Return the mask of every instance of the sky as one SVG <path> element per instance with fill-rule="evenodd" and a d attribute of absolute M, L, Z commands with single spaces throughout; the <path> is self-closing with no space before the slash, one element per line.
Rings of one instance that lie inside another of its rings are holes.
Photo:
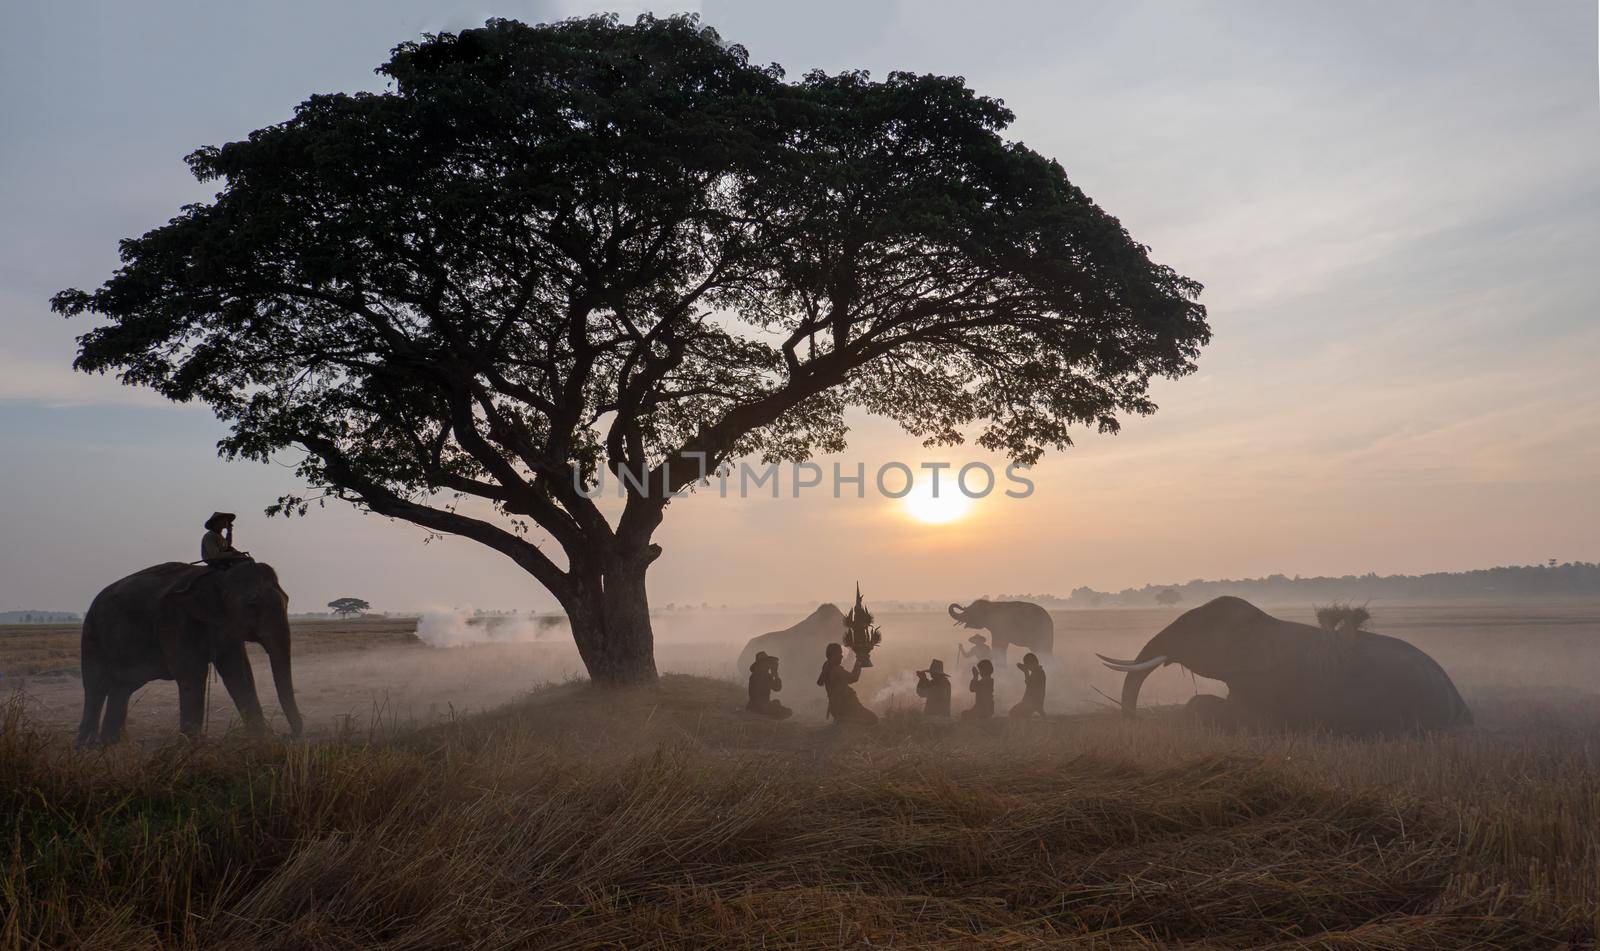
<path fill-rule="evenodd" d="M 1203 283 L 1214 336 L 1194 375 L 1153 387 L 1160 411 L 1111 437 L 1089 433 L 1030 472 L 1030 498 L 983 498 L 956 520 L 931 524 L 884 497 L 721 498 L 706 490 L 670 505 L 649 587 L 653 605 L 843 601 L 859 579 L 870 597 L 929 600 L 1271 574 L 1409 573 L 1600 557 L 1600 290 L 1600 127 L 1594 2 L 1356 2 L 711 2 L 663 6 L 566 3 L 279 2 L 270 4 L 59 2 L 0 4 L 0 609 L 82 610 L 102 586 L 149 563 L 196 558 L 202 520 L 216 508 L 240 513 L 239 544 L 276 565 L 299 611 L 351 594 L 390 611 L 442 606 L 549 609 L 555 602 L 507 559 L 476 545 L 342 507 L 314 509 L 306 519 L 265 519 L 261 510 L 296 485 L 288 454 L 272 465 L 222 462 L 214 448 L 224 429 L 207 411 L 70 370 L 75 337 L 89 325 L 52 316 L 47 300 L 57 289 L 96 286 L 115 268 L 117 242 L 160 224 L 213 189 L 191 180 L 181 157 L 283 119 L 310 93 L 382 88 L 373 71 L 396 43 L 502 16 L 537 22 L 611 9 L 626 17 L 694 10 L 726 38 L 797 75 L 811 68 L 953 73 L 1016 111 L 1010 136 L 1060 161 L 1071 178 L 1165 263 Z M 850 450 L 821 464 L 1005 461 L 970 447 L 930 452 L 883 420 L 853 415 Z"/>

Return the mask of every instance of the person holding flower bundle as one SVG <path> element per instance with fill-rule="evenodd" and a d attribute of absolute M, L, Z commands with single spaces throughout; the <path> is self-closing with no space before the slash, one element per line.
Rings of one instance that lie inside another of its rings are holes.
<path fill-rule="evenodd" d="M 847 671 L 842 664 L 843 647 L 838 643 L 829 643 L 826 648 L 826 659 L 816 683 L 826 690 L 828 701 L 827 716 L 839 723 L 853 723 L 863 725 L 875 725 L 879 717 L 861 704 L 852 687 L 859 679 L 862 667 L 861 658 L 857 655 L 853 668 Z"/>

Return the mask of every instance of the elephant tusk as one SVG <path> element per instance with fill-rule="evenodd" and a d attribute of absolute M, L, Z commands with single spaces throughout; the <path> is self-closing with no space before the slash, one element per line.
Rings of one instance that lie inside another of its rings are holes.
<path fill-rule="evenodd" d="M 1109 657 L 1105 655 L 1096 653 L 1095 656 L 1107 664 L 1123 666 L 1131 666 L 1139 662 L 1133 659 L 1126 660 Z"/>
<path fill-rule="evenodd" d="M 1102 658 L 1105 662 L 1105 666 L 1111 669 L 1127 673 L 1148 671 L 1160 666 L 1168 661 L 1166 655 L 1162 655 L 1141 663 L 1116 663 L 1106 658 Z"/>

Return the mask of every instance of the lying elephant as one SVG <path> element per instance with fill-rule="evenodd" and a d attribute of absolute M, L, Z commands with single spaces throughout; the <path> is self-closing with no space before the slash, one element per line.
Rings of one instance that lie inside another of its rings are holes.
<path fill-rule="evenodd" d="M 997 669 L 1004 669 L 1007 647 L 1015 644 L 1042 655 L 1052 655 L 1054 636 L 1053 622 L 1048 612 L 1036 603 L 1017 601 L 1003 601 L 997 602 L 980 599 L 963 608 L 957 603 L 949 604 L 948 613 L 957 622 L 969 628 L 980 628 L 989 630 L 993 652 L 992 661 Z"/>
<path fill-rule="evenodd" d="M 758 651 L 764 651 L 770 655 L 787 661 L 793 669 L 800 665 L 819 664 L 828 643 L 840 641 L 844 632 L 845 616 L 833 603 L 823 603 L 806 618 L 784 630 L 770 632 L 751 638 L 741 652 L 735 671 L 741 674 L 749 668 Z"/>
<path fill-rule="evenodd" d="M 1190 712 L 1207 722 L 1229 728 L 1321 730 L 1352 734 L 1371 734 L 1470 725 L 1472 715 L 1447 674 L 1429 655 L 1400 639 L 1363 631 L 1329 631 L 1272 617 L 1240 598 L 1220 597 L 1182 615 L 1153 637 L 1133 660 L 1119 660 L 1099 655 L 1109 668 L 1127 673 L 1120 701 L 1125 715 L 1135 715 L 1141 684 L 1155 668 L 1176 663 L 1203 677 L 1224 681 L 1230 689 L 1227 698 L 1199 694 L 1189 702 Z"/>
<path fill-rule="evenodd" d="M 181 732 L 194 738 L 202 728 L 208 666 L 214 663 L 247 728 L 260 733 L 266 726 L 244 642 L 252 641 L 265 647 L 284 715 L 294 736 L 302 732 L 302 719 L 296 705 L 291 675 L 288 601 L 271 566 L 247 560 L 223 571 L 175 562 L 153 566 L 111 584 L 93 600 L 82 626 L 81 659 L 85 701 L 78 737 L 79 746 L 119 741 L 131 694 L 153 678 L 178 681 Z"/>

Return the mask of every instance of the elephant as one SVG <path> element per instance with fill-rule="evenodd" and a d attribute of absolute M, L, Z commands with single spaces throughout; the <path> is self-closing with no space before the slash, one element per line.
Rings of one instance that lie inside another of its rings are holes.
<path fill-rule="evenodd" d="M 152 566 L 115 582 L 95 596 L 82 625 L 81 658 L 85 703 L 77 744 L 116 743 L 121 737 L 131 693 L 155 678 L 178 681 L 181 732 L 193 739 L 202 731 L 208 665 L 215 665 L 248 730 L 264 733 L 266 726 L 244 642 L 260 643 L 267 653 L 282 710 L 294 737 L 300 736 L 304 724 L 295 700 L 291 671 L 288 599 L 273 569 L 262 562 L 244 561 L 222 570 L 177 562 Z"/>
<path fill-rule="evenodd" d="M 958 623 L 970 628 L 981 628 L 989 630 L 993 655 L 992 660 L 997 669 L 1004 669 L 1007 647 L 1013 644 L 1022 646 L 1040 655 L 1053 655 L 1054 633 L 1053 622 L 1048 612 L 1036 603 L 1018 601 L 992 601 L 980 599 L 973 602 L 964 609 L 957 603 L 950 604 L 947 610 L 950 616 Z"/>
<path fill-rule="evenodd" d="M 792 665 L 798 662 L 809 663 L 822 654 L 828 643 L 842 640 L 846 616 L 833 603 L 823 603 L 805 619 L 786 629 L 766 633 L 751 638 L 741 652 L 736 670 L 740 672 L 748 670 L 757 652 L 762 651 L 777 658 L 786 659 Z"/>
<path fill-rule="evenodd" d="M 1154 669 L 1176 663 L 1199 676 L 1226 682 L 1229 696 L 1196 695 L 1189 703 L 1188 712 L 1201 721 L 1228 729 L 1318 731 L 1352 735 L 1374 735 L 1470 725 L 1473 716 L 1448 675 L 1432 657 L 1403 640 L 1362 630 L 1331 630 L 1272 617 L 1248 602 L 1235 597 L 1221 597 L 1186 612 L 1153 637 L 1132 661 L 1099 656 L 1108 667 L 1126 674 L 1120 702 L 1125 715 L 1135 716 L 1141 684 Z"/>

